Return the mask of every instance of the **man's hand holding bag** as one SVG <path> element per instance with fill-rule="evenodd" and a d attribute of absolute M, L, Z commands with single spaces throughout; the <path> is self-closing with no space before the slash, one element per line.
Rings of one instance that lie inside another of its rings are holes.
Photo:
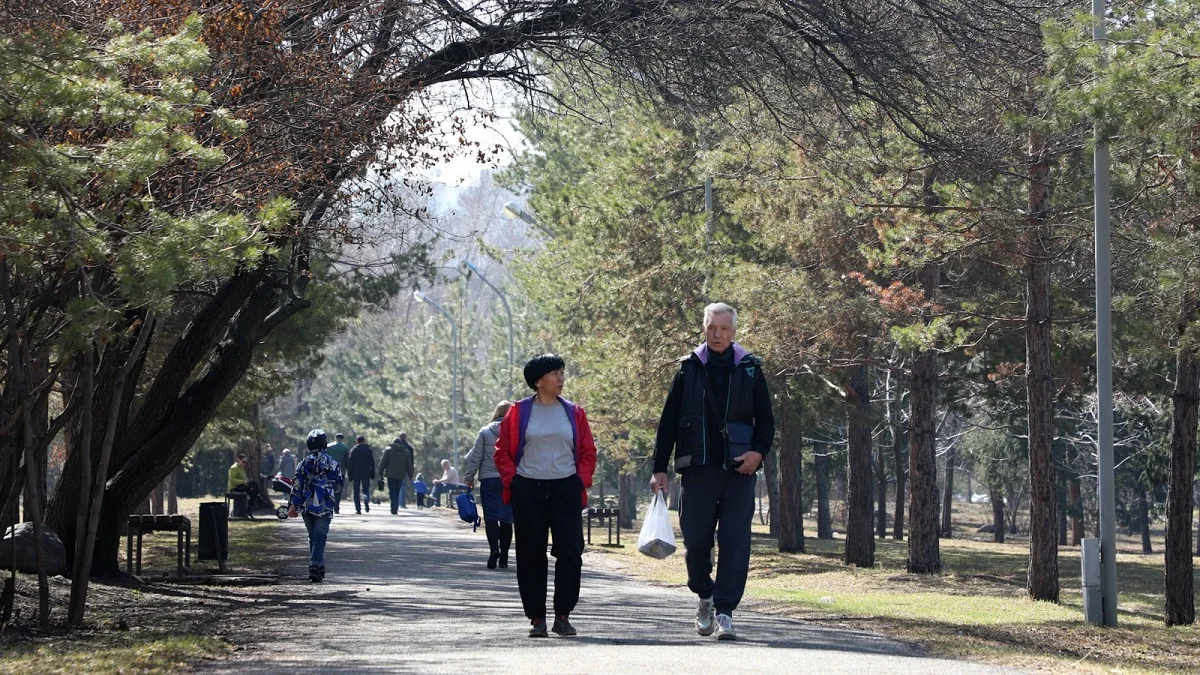
<path fill-rule="evenodd" d="M 642 526 L 638 541 L 638 551 L 655 559 L 665 559 L 677 550 L 674 532 L 663 493 L 656 490 Z"/>

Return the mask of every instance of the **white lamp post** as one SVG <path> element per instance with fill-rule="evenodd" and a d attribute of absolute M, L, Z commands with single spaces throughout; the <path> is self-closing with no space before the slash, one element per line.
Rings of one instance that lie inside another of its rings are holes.
<path fill-rule="evenodd" d="M 506 376 L 508 383 L 508 399 L 513 400 L 513 386 L 512 379 L 513 375 L 514 359 L 513 321 L 510 307 L 505 295 L 502 291 L 482 274 L 478 268 L 466 259 L 459 260 L 460 265 L 467 268 L 474 273 L 489 287 L 498 295 L 507 314 L 508 330 L 508 372 Z"/>
<path fill-rule="evenodd" d="M 440 311 L 450 323 L 452 331 L 453 350 L 452 355 L 452 383 L 451 390 L 452 412 L 453 458 L 453 465 L 457 470 L 459 446 L 457 428 L 457 414 L 458 352 L 459 348 L 456 322 L 451 314 L 439 304 L 425 295 L 421 290 L 415 290 L 413 296 L 416 300 L 426 303 Z"/>
<path fill-rule="evenodd" d="M 1097 124 L 1094 163 L 1095 273 L 1096 338 L 1098 446 L 1098 491 L 1100 534 L 1100 582 L 1104 626 L 1117 626 L 1117 580 L 1115 560 L 1115 494 L 1113 428 L 1111 282 L 1109 147 L 1107 138 L 1101 138 L 1101 130 Z M 1092 0 L 1093 26 L 1093 39 L 1103 49 L 1107 45 L 1105 25 L 1106 0 Z"/>

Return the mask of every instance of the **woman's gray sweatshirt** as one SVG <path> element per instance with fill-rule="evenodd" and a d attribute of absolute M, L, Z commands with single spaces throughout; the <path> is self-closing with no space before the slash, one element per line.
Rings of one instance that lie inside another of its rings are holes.
<path fill-rule="evenodd" d="M 461 480 L 473 479 L 478 471 L 480 480 L 487 478 L 499 478 L 500 475 L 494 463 L 495 448 L 499 435 L 501 420 L 493 421 L 479 431 L 473 447 L 465 458 Z"/>

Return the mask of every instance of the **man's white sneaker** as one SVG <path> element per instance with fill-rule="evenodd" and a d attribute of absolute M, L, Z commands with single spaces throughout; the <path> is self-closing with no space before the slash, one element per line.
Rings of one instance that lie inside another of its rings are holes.
<path fill-rule="evenodd" d="M 696 629 L 699 635 L 704 636 L 712 635 L 715 629 L 714 620 L 714 608 L 712 598 L 706 598 L 699 601 L 695 623 Z"/>
<path fill-rule="evenodd" d="M 736 634 L 732 625 L 731 616 L 724 614 L 717 614 L 715 622 L 717 626 L 716 633 L 717 640 L 736 640 Z"/>

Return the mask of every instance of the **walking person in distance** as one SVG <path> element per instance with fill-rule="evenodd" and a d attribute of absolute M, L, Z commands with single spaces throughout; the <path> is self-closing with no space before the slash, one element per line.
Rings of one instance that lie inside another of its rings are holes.
<path fill-rule="evenodd" d="M 554 614 L 553 632 L 569 637 L 577 632 L 568 619 L 579 598 L 584 543 L 580 511 L 585 506 L 596 463 L 596 448 L 584 409 L 560 396 L 565 382 L 563 358 L 551 353 L 531 359 L 524 367 L 524 378 L 535 394 L 515 403 L 502 419 L 494 460 L 503 485 L 503 501 L 512 505 L 516 545 L 518 586 L 525 615 L 531 621 L 530 637 L 547 637 L 546 605 L 548 560 L 546 551 L 548 535 L 553 535 L 555 563 L 553 608 Z"/>
<path fill-rule="evenodd" d="M 361 513 L 363 508 L 369 513 L 370 505 L 371 483 L 375 479 L 376 469 L 372 448 L 367 444 L 365 437 L 360 435 L 356 439 L 356 445 L 350 450 L 348 472 L 353 488 L 353 496 L 356 513 Z M 364 503 L 360 505 L 360 492 Z"/>
<path fill-rule="evenodd" d="M 384 451 L 379 466 L 380 482 L 386 479 L 390 503 L 391 514 L 398 514 L 398 508 L 407 508 L 404 497 L 404 485 L 412 478 L 414 471 L 414 463 L 413 456 L 402 436 L 394 440 Z"/>

